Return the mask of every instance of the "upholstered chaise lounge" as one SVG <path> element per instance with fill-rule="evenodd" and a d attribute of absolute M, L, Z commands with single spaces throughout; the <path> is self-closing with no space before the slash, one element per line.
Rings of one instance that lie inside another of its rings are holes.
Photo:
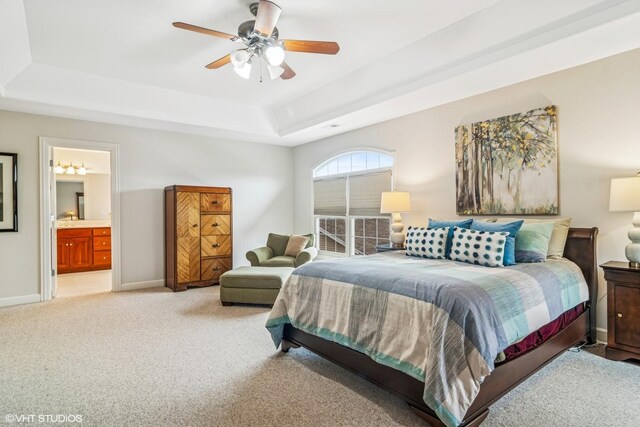
<path fill-rule="evenodd" d="M 304 249 L 295 256 L 284 255 L 291 236 L 270 233 L 267 240 L 266 246 L 255 249 L 247 252 L 246 257 L 250 262 L 252 267 L 290 267 L 294 268 L 311 261 L 316 258 L 318 252 L 314 245 L 314 235 L 310 234 L 302 235 L 309 238 Z"/>

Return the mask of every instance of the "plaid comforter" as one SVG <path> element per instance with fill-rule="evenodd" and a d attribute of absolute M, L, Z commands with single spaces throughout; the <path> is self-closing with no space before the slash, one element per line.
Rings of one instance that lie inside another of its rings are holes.
<path fill-rule="evenodd" d="M 555 319 L 563 313 L 588 299 L 588 288 L 580 269 L 573 263 L 565 259 L 499 268 L 490 268 L 450 261 L 423 259 L 405 256 L 403 252 L 389 252 L 372 256 L 312 262 L 297 268 L 282 288 L 270 314 L 266 325 L 277 348 L 281 343 L 284 325 L 288 323 L 303 331 L 338 343 L 368 355 L 377 362 L 395 368 L 425 383 L 423 399 L 447 426 L 458 426 L 478 393 L 483 378 L 492 372 L 497 355 L 507 347 Z"/>

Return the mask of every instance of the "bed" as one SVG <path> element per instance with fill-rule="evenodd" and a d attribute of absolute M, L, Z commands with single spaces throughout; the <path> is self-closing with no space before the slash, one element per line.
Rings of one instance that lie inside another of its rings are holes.
<path fill-rule="evenodd" d="M 569 348 L 585 340 L 590 343 L 595 342 L 595 307 L 597 295 L 596 246 L 597 228 L 571 228 L 563 256 L 569 261 L 546 262 L 546 266 L 532 267 L 524 273 L 518 272 L 520 279 L 530 275 L 542 275 L 567 271 L 571 274 L 578 274 L 583 290 L 575 294 L 581 296 L 579 302 L 564 291 L 562 312 L 553 314 L 550 319 L 556 321 L 562 315 L 567 324 L 553 324 L 555 330 L 534 347 L 503 361 L 498 356 L 486 366 L 475 361 L 487 360 L 487 356 L 471 358 L 467 357 L 471 362 L 465 365 L 462 378 L 451 383 L 440 384 L 436 384 L 438 390 L 449 398 L 463 401 L 464 412 L 457 413 L 444 403 L 445 398 L 434 399 L 430 391 L 433 380 L 421 381 L 420 373 L 415 371 L 415 365 L 404 363 L 404 358 L 388 358 L 384 353 L 374 354 L 367 348 L 361 348 L 319 328 L 303 327 L 301 322 L 291 321 L 277 312 L 279 305 L 277 300 L 267 325 L 271 332 L 276 344 L 281 344 L 281 350 L 286 353 L 290 348 L 304 347 L 401 396 L 418 415 L 434 426 L 477 426 L 487 417 L 490 405 L 527 378 Z M 452 364 L 447 360 L 456 358 L 449 351 L 458 351 L 459 346 L 466 355 L 480 353 L 489 348 L 495 350 L 496 338 L 487 333 L 487 338 L 477 338 L 470 346 L 465 337 L 460 345 L 448 346 L 445 341 L 428 343 L 428 354 L 436 354 L 427 362 L 425 372 L 438 368 L 448 374 Z M 514 327 L 509 340 L 521 340 L 526 334 Z M 376 301 L 364 298 L 369 310 L 375 310 Z M 452 274 L 467 275 L 468 271 L 461 267 L 459 272 L 452 268 Z M 387 339 L 392 340 L 394 333 L 387 332 L 387 338 L 374 338 L 380 341 Z M 487 327 L 484 323 L 475 326 L 470 320 L 470 329 Z M 356 334 L 368 334 L 367 327 L 363 325 L 363 331 L 350 331 Z M 504 349 L 504 337 L 498 338 L 500 349 Z M 579 281 L 567 276 L 565 282 Z M 483 316 L 480 312 L 472 321 L 476 321 Z M 495 271 L 507 269 L 489 269 L 493 275 Z M 439 356 L 433 348 L 442 350 Z M 564 314 L 572 309 L 569 318 Z M 465 323 L 458 320 L 455 325 Z M 307 296 L 307 302 L 314 299 Z"/>

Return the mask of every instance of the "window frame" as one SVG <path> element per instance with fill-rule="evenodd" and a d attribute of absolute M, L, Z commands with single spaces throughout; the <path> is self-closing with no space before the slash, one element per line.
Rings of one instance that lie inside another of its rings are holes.
<path fill-rule="evenodd" d="M 394 191 L 395 185 L 395 152 L 372 148 L 362 148 L 345 151 L 330 157 L 320 163 L 312 169 L 311 178 L 311 202 L 312 222 L 313 232 L 316 237 L 315 246 L 320 255 L 327 257 L 342 258 L 346 257 L 359 256 L 355 254 L 355 237 L 352 232 L 355 219 L 360 218 L 386 218 L 390 219 L 390 216 L 382 215 L 377 216 L 349 215 L 350 183 L 349 177 L 373 174 L 389 171 L 391 175 L 390 191 Z M 346 216 L 324 215 L 316 215 L 312 213 L 315 211 L 313 188 L 313 182 L 328 179 L 335 179 L 338 178 L 346 178 L 346 187 L 345 191 L 346 199 Z M 316 171 L 333 161 L 338 159 L 343 156 L 355 154 L 353 153 L 373 153 L 390 157 L 392 164 L 390 166 L 326 175 L 315 177 Z M 345 253 L 342 253 L 320 250 L 320 243 L 319 222 L 320 218 L 324 218 L 345 219 Z"/>

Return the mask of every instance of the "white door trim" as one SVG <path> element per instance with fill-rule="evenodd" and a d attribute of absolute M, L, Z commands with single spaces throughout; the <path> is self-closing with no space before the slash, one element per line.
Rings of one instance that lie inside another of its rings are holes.
<path fill-rule="evenodd" d="M 50 205 L 50 177 L 49 170 L 52 158 L 52 148 L 72 148 L 105 151 L 110 153 L 111 183 L 111 213 L 112 265 L 112 291 L 117 292 L 121 290 L 121 261 L 120 186 L 119 163 L 119 144 L 46 137 L 39 137 L 40 149 L 40 227 L 41 277 L 41 301 L 50 300 L 52 286 L 51 271 L 55 267 L 52 263 L 52 258 L 49 209 Z"/>

